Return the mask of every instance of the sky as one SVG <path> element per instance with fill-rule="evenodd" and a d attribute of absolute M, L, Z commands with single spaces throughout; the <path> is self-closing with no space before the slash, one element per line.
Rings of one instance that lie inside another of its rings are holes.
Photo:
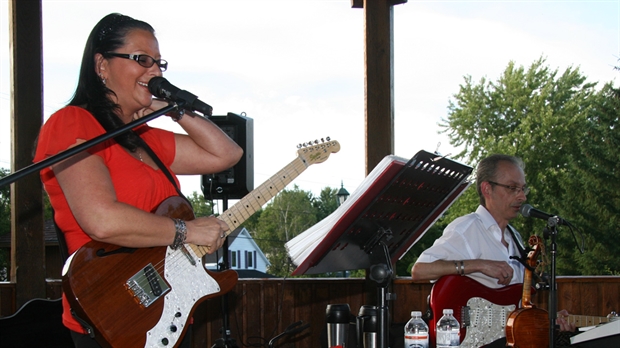
<path fill-rule="evenodd" d="M 352 193 L 365 178 L 364 109 L 364 29 L 362 9 L 352 9 L 350 0 L 202 0 L 149 1 L 135 0 L 113 1 L 43 0 L 44 118 L 64 106 L 74 93 L 83 49 L 92 27 L 106 14 L 117 12 L 148 22 L 155 28 L 162 55 L 170 64 L 164 76 L 173 84 L 194 94 L 214 108 L 213 115 L 242 114 L 254 120 L 254 188 L 258 186 L 297 158 L 297 144 L 328 137 L 339 142 L 342 150 L 331 155 L 327 161 L 310 166 L 292 184 L 318 195 L 323 187 L 339 188 L 341 184 Z M 484 78 L 495 82 L 511 61 L 526 68 L 540 57 L 545 57 L 548 66 L 561 72 L 570 67 L 578 67 L 589 82 L 616 82 L 618 72 L 614 68 L 620 56 L 620 0 L 591 1 L 420 1 L 411 0 L 394 8 L 394 89 L 395 155 L 410 158 L 420 150 L 439 151 L 443 156 L 456 153 L 438 124 L 447 116 L 448 104 L 468 75 L 475 81 Z M 8 31 L 8 0 L 0 0 L 0 167 L 10 168 L 10 71 Z M 181 177 L 182 190 L 186 195 L 201 191 L 200 176 Z M 181 131 L 168 117 L 150 122 L 152 126 Z"/>

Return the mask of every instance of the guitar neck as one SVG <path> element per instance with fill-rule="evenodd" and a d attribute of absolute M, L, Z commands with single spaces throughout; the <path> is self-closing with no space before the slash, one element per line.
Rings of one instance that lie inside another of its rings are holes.
<path fill-rule="evenodd" d="M 232 207 L 224 212 L 219 218 L 228 224 L 230 230 L 225 234 L 228 235 L 262 207 L 266 203 L 274 197 L 306 169 L 308 165 L 300 158 L 296 158 L 284 168 L 266 181 L 243 198 Z"/>
<path fill-rule="evenodd" d="M 233 206 L 221 214 L 218 218 L 226 223 L 230 228 L 225 234 L 227 236 L 261 208 L 266 203 L 274 197 L 305 170 L 309 165 L 298 157 L 277 173 L 253 190 L 240 200 Z M 201 246 L 191 245 L 194 252 L 200 257 L 204 256 L 209 250 Z"/>
<path fill-rule="evenodd" d="M 306 168 L 315 163 L 320 163 L 326 160 L 330 154 L 340 150 L 340 146 L 338 142 L 328 138 L 326 142 L 319 143 L 315 140 L 314 145 L 310 144 L 304 144 L 298 151 L 298 157 L 255 189 L 250 192 L 232 207 L 224 212 L 218 218 L 226 223 L 229 228 L 225 235 L 227 236 L 249 218 L 303 172 Z M 207 253 L 208 249 L 203 246 L 192 245 L 191 247 L 200 258 Z"/>
<path fill-rule="evenodd" d="M 579 315 L 569 315 L 566 319 L 569 323 L 575 324 L 576 327 L 582 327 L 598 325 L 604 323 L 610 322 L 610 319 L 606 317 L 593 316 Z"/>

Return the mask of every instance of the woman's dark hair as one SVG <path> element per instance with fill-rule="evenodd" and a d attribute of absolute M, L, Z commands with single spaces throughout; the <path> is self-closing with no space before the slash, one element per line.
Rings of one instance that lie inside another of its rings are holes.
<path fill-rule="evenodd" d="M 145 30 L 154 34 L 154 28 L 147 23 L 118 13 L 112 13 L 101 19 L 90 33 L 84 50 L 77 87 L 74 95 L 68 105 L 83 107 L 93 115 L 107 132 L 113 130 L 125 124 L 116 113 L 120 109 L 119 105 L 113 102 L 110 96 L 115 93 L 107 88 L 96 72 L 95 53 L 101 53 L 112 52 L 125 44 L 125 38 L 130 31 L 137 29 Z M 114 138 L 120 145 L 131 151 L 135 151 L 139 144 L 133 132 L 126 132 Z"/>

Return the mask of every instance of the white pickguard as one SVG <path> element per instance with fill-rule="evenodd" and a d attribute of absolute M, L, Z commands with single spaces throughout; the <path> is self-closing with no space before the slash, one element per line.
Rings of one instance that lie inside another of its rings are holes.
<path fill-rule="evenodd" d="M 171 347 L 175 346 L 180 337 L 185 325 L 188 321 L 191 310 L 195 303 L 204 296 L 220 291 L 220 285 L 206 272 L 201 260 L 188 245 L 183 246 L 188 253 L 181 252 L 183 248 L 174 250 L 168 246 L 165 259 L 165 279 L 170 284 L 171 290 L 165 294 L 163 311 L 159 321 L 153 328 L 146 333 L 146 342 L 145 347 Z M 195 264 L 190 263 L 188 256 L 190 256 L 195 260 Z"/>
<path fill-rule="evenodd" d="M 471 297 L 467 303 L 467 307 L 463 307 L 462 312 L 462 323 L 466 328 L 466 335 L 460 346 L 464 348 L 476 348 L 490 343 L 498 339 L 505 337 L 505 329 L 508 317 L 512 311 L 516 309 L 516 305 L 511 305 L 503 306 L 494 304 L 485 299 L 477 297 Z"/>

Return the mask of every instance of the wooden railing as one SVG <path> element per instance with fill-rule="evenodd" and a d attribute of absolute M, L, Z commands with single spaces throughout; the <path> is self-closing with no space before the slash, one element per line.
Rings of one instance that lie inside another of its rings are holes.
<path fill-rule="evenodd" d="M 377 290 L 373 282 L 358 278 L 301 278 L 287 279 L 277 278 L 275 279 L 240 279 L 234 290 L 228 294 L 229 326 L 231 337 L 240 346 L 267 347 L 268 341 L 283 331 L 287 326 L 298 321 L 311 324 L 309 328 L 302 332 L 293 336 L 285 336 L 278 340 L 278 346 L 312 347 L 321 347 L 325 336 L 325 311 L 327 304 L 348 303 L 354 316 L 362 304 L 376 304 Z M 558 289 L 557 295 L 558 309 L 565 309 L 574 314 L 601 316 L 620 309 L 620 277 L 559 277 L 557 281 Z M 427 311 L 427 299 L 432 285 L 428 283 L 416 283 L 407 278 L 397 278 L 389 291 L 397 296 L 396 300 L 389 302 L 391 322 L 395 324 L 407 322 L 412 310 Z M 193 347 L 211 347 L 217 339 L 222 338 L 223 315 L 221 298 L 206 300 L 196 307 L 194 315 Z M 0 315 L 5 316 L 14 313 L 14 284 L 0 284 Z M 546 310 L 548 302 L 548 291 L 540 291 L 533 296 L 533 302 Z M 56 281 L 48 282 L 48 298 L 57 298 L 60 293 L 60 283 Z"/>

